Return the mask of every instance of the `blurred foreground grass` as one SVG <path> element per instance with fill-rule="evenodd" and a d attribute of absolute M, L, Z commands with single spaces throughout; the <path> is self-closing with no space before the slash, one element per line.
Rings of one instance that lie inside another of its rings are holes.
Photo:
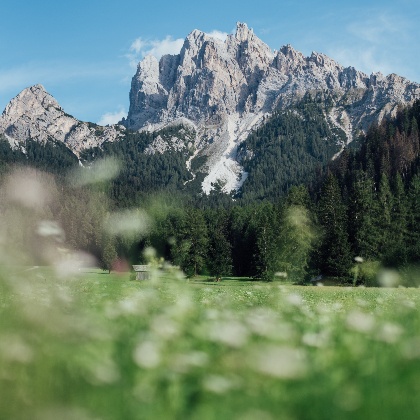
<path fill-rule="evenodd" d="M 78 277 L 58 278 L 49 269 L 31 267 L 2 270 L 0 285 L 0 419 L 263 419 L 420 419 L 420 289 L 306 287 L 225 280 L 220 283 L 188 282 L 182 279 L 156 279 L 143 283 L 128 281 L 129 275 L 108 275 L 96 270 L 83 270 Z"/>

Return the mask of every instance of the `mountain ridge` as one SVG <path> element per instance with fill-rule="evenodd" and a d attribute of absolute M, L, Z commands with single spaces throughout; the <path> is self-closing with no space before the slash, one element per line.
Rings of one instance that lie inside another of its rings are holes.
<path fill-rule="evenodd" d="M 197 137 L 193 153 L 208 157 L 206 165 L 202 170 L 209 173 L 203 182 L 203 190 L 208 193 L 215 181 L 222 180 L 226 192 L 240 188 L 246 175 L 237 158 L 237 147 L 252 130 L 277 109 L 285 109 L 300 99 L 308 92 L 328 92 L 333 98 L 334 103 L 326 116 L 331 125 L 344 131 L 349 144 L 360 130 L 366 130 L 372 123 L 381 121 L 384 116 L 394 116 L 400 104 L 409 104 L 420 97 L 420 85 L 393 74 L 385 76 L 378 72 L 369 76 L 353 67 L 344 67 L 324 54 L 313 52 L 308 58 L 288 44 L 275 53 L 265 44 L 243 23 L 238 23 L 236 33 L 229 35 L 224 42 L 197 30 L 192 31 L 186 38 L 180 54 L 162 57 L 159 62 L 155 57 L 146 57 L 140 62 L 132 82 L 130 93 L 130 106 L 127 118 L 123 123 L 127 128 L 153 130 L 181 118 L 190 120 L 197 128 Z"/>
<path fill-rule="evenodd" d="M 44 144 L 49 139 L 62 142 L 77 155 L 84 149 L 96 146 L 107 141 L 114 141 L 121 136 L 125 128 L 117 125 L 106 127 L 102 127 L 95 124 L 80 121 L 65 112 L 53 96 L 48 93 L 42 85 L 38 84 L 25 89 L 10 101 L 0 117 L 0 133 L 4 134 L 12 147 L 17 147 L 21 143 L 30 138 Z"/>
<path fill-rule="evenodd" d="M 201 189 L 208 194 L 216 183 L 221 183 L 225 192 L 240 189 L 248 175 L 241 164 L 238 149 L 251 132 L 257 129 L 274 112 L 288 109 L 309 93 L 317 95 L 320 91 L 328 102 L 324 113 L 330 127 L 343 132 L 346 136 L 339 136 L 341 149 L 374 122 L 379 122 L 385 117 L 395 115 L 399 106 L 410 104 L 420 97 L 420 85 L 394 74 L 386 76 L 376 72 L 369 76 L 353 67 L 344 67 L 324 54 L 313 52 L 308 58 L 288 44 L 273 52 L 245 23 L 237 23 L 236 31 L 223 41 L 198 30 L 192 31 L 186 38 L 179 54 L 165 55 L 159 60 L 152 56 L 147 56 L 139 63 L 131 84 L 129 113 L 119 124 L 104 127 L 80 121 L 64 112 L 56 100 L 39 84 L 26 89 L 11 101 L 0 117 L 0 130 L 14 148 L 29 137 L 44 143 L 50 138 L 62 142 L 78 156 L 83 150 L 124 138 L 125 130 L 156 131 L 168 126 L 180 124 L 191 128 L 195 134 L 188 143 L 189 157 L 187 167 L 195 177 L 190 165 L 193 159 L 201 157 L 202 166 L 194 169 L 205 174 Z M 165 153 L 178 143 L 176 139 L 164 140 L 152 141 L 146 153 Z"/>

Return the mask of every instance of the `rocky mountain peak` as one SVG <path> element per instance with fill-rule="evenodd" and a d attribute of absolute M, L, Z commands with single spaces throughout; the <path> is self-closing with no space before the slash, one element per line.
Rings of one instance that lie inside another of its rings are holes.
<path fill-rule="evenodd" d="M 199 30 L 192 31 L 186 38 L 180 54 L 162 57 L 159 63 L 150 58 L 142 60 L 133 79 L 130 94 L 130 108 L 126 124 L 127 128 L 152 130 L 180 119 L 189 120 L 197 129 L 194 153 L 208 158 L 201 171 L 209 173 L 203 183 L 203 191 L 211 190 L 211 183 L 220 180 L 225 186 L 226 191 L 237 188 L 245 177 L 236 159 L 237 145 L 268 115 L 277 109 L 288 107 L 309 92 L 321 92 L 334 98 L 334 103 L 326 117 L 335 128 L 343 130 L 349 143 L 359 129 L 365 129 L 373 122 L 395 112 L 398 104 L 409 103 L 420 96 L 420 86 L 397 76 L 384 77 L 378 74 L 369 76 L 351 67 L 345 68 L 327 55 L 314 51 L 308 58 L 288 44 L 275 53 L 244 23 L 238 22 L 235 33 L 228 35 L 225 42 L 218 40 Z"/>
<path fill-rule="evenodd" d="M 140 74 L 144 77 L 152 78 L 159 75 L 159 62 L 156 57 L 150 54 L 147 54 L 144 59 L 138 63 L 138 74 Z"/>
<path fill-rule="evenodd" d="M 30 139 L 43 143 L 51 139 L 55 141 L 61 141 L 77 154 L 83 149 L 99 145 L 106 141 L 112 141 L 119 137 L 124 127 L 101 127 L 79 121 L 70 115 L 66 114 L 54 97 L 48 93 L 42 85 L 38 84 L 25 89 L 10 101 L 0 117 L 0 133 L 6 136 L 13 147 Z"/>
<path fill-rule="evenodd" d="M 234 36 L 237 41 L 241 42 L 248 41 L 254 38 L 254 33 L 252 28 L 248 28 L 247 23 L 237 22 L 236 27 L 236 31 Z"/>
<path fill-rule="evenodd" d="M 236 27 L 236 31 L 234 35 L 228 35 L 226 42 L 228 52 L 236 56 L 237 61 L 244 67 L 252 68 L 256 64 L 264 67 L 272 62 L 274 54 L 270 47 L 255 35 L 252 28 L 248 28 L 247 24 L 238 22 Z"/>
<path fill-rule="evenodd" d="M 283 46 L 282 46 L 279 51 L 279 52 L 287 58 L 291 60 L 296 61 L 303 59 L 304 59 L 304 55 L 298 51 L 294 49 L 292 45 L 288 44 Z"/>
<path fill-rule="evenodd" d="M 0 123 L 5 124 L 15 121 L 23 115 L 29 114 L 37 116 L 44 113 L 44 111 L 50 108 L 62 110 L 58 103 L 45 89 L 40 83 L 36 85 L 32 86 L 25 89 L 21 92 L 13 99 L 9 103 L 3 112 Z"/>

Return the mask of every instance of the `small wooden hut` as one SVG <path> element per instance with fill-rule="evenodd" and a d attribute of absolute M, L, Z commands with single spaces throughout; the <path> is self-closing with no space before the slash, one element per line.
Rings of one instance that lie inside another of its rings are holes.
<path fill-rule="evenodd" d="M 140 280 L 146 280 L 150 279 L 150 267 L 147 265 L 133 265 L 133 268 L 136 274 L 136 280 L 142 281 Z"/>

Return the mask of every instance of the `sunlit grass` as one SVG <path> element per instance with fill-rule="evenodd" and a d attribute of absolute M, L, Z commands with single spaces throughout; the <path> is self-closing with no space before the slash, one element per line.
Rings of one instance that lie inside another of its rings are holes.
<path fill-rule="evenodd" d="M 220 283 L 154 277 L 150 282 L 129 281 L 129 273 L 109 275 L 100 270 L 80 270 L 79 275 L 60 279 L 51 268 L 8 268 L 2 275 L 0 301 L 0 418 L 11 419 L 121 419 L 167 419 L 178 418 L 209 419 L 309 419 L 344 418 L 417 419 L 420 413 L 420 404 L 417 397 L 420 386 L 420 290 L 329 287 L 303 287 L 226 278 Z"/>

